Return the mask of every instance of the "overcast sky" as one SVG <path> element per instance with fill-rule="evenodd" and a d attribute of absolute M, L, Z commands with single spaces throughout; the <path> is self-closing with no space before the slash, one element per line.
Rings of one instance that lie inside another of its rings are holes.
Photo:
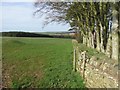
<path fill-rule="evenodd" d="M 33 16 L 33 12 L 37 9 L 33 6 L 33 2 L 2 2 L 4 3 L 0 4 L 0 14 L 1 16 L 2 14 L 2 19 L 0 15 L 0 22 L 1 20 L 2 22 L 2 28 L 0 25 L 0 29 L 2 29 L 2 31 L 23 31 L 36 32 L 57 31 L 67 31 L 69 27 L 69 25 L 64 25 L 60 24 L 62 25 L 56 24 L 51 24 L 45 27 L 44 29 L 42 28 L 43 24 L 44 18 L 36 18 Z M 1 22 L 0 23 L 1 25 Z"/>

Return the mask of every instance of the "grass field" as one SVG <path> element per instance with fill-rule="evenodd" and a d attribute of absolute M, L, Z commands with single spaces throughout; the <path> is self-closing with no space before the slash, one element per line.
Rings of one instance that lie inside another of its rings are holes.
<path fill-rule="evenodd" d="M 3 41 L 2 46 L 3 44 L 2 50 L 3 48 L 2 55 L 3 55 L 2 58 L 3 67 L 2 65 L 3 71 L 3 83 L 4 87 L 20 88 L 21 86 L 22 88 L 29 87 L 36 87 L 45 88 L 43 87 L 50 88 L 52 87 L 57 88 L 78 88 L 82 87 L 81 88 L 85 87 L 83 83 L 83 81 L 80 76 L 79 73 L 75 72 L 72 71 L 72 54 L 73 49 L 71 40 L 69 39 L 59 39 L 51 38 L 53 39 L 47 38 L 2 38 Z"/>

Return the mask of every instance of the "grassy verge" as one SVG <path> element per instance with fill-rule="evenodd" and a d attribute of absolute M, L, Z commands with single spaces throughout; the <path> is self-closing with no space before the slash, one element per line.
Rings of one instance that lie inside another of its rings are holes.
<path fill-rule="evenodd" d="M 72 44 L 71 40 L 65 39 L 57 39 L 41 38 L 43 39 L 37 38 L 3 38 L 3 54 L 2 58 L 3 66 L 3 83 L 4 87 L 20 88 L 33 87 L 41 88 L 44 87 L 48 88 L 52 87 L 57 88 L 81 88 L 85 87 L 85 86 L 82 79 L 78 73 L 72 71 L 72 48 Z"/>
<path fill-rule="evenodd" d="M 107 57 L 104 53 L 100 52 L 95 49 L 88 47 L 85 45 L 81 43 L 77 43 L 75 40 L 73 44 L 74 46 L 79 48 L 80 52 L 86 51 L 87 56 L 90 58 L 93 56 L 97 58 L 97 60 L 100 60 L 107 59 L 105 60 L 109 59 L 111 59 Z"/>

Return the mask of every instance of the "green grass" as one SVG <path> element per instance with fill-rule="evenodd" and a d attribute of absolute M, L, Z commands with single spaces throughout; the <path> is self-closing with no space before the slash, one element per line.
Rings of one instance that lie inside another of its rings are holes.
<path fill-rule="evenodd" d="M 97 60 L 100 60 L 107 59 L 105 60 L 109 59 L 111 59 L 107 57 L 104 53 L 100 52 L 95 49 L 88 47 L 85 45 L 84 44 L 75 42 L 76 43 L 73 43 L 75 47 L 78 47 L 80 51 L 81 52 L 86 51 L 87 56 L 90 58 L 93 56 L 96 57 Z"/>
<path fill-rule="evenodd" d="M 107 56 L 105 56 L 105 54 L 101 52 L 99 52 L 96 50 L 92 48 L 88 47 L 83 44 L 80 43 L 79 45 L 79 49 L 82 51 L 86 51 L 88 56 L 91 58 L 93 56 L 94 56 L 98 59 L 102 59 L 101 60 L 105 58 L 107 58 Z"/>
<path fill-rule="evenodd" d="M 3 68 L 3 85 L 7 87 L 18 88 L 34 87 L 41 88 L 45 88 L 43 87 L 49 88 L 53 88 L 51 87 L 58 88 L 82 88 L 86 86 L 83 83 L 83 79 L 81 78 L 79 73 L 75 72 L 72 71 L 72 60 L 73 50 L 72 43 L 70 39 L 61 39 L 37 38 L 3 38 L 3 48 L 2 46 L 3 52 L 2 56 Z"/>

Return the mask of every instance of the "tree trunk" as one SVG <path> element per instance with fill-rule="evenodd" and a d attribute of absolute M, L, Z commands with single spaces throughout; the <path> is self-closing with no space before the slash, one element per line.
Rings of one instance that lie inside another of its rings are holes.
<path fill-rule="evenodd" d="M 79 44 L 80 42 L 80 33 L 78 29 L 77 31 L 77 32 L 76 36 L 77 34 L 76 38 Z"/>
<path fill-rule="evenodd" d="M 92 48 L 94 48 L 94 34 L 92 34 L 91 38 Z"/>
<path fill-rule="evenodd" d="M 118 56 L 118 60 L 120 60 L 120 29 L 119 27 L 118 38 L 119 44 L 118 42 L 119 46 L 118 44 L 119 48 L 118 54 L 119 52 Z M 120 64 L 118 65 L 120 66 Z M 120 67 L 118 68 L 120 69 Z"/>
<path fill-rule="evenodd" d="M 99 37 L 100 39 L 99 31 L 98 29 L 96 34 L 97 40 L 97 48 L 96 48 L 99 52 L 100 50 L 100 42 Z"/>
<path fill-rule="evenodd" d="M 119 49 L 118 36 L 118 20 L 116 16 L 117 16 L 118 13 L 114 8 L 112 13 L 113 15 L 113 19 L 112 32 L 112 58 L 118 60 Z"/>
<path fill-rule="evenodd" d="M 112 36 L 113 35 L 109 34 L 108 43 L 107 44 L 106 55 L 111 58 L 112 52 Z"/>
<path fill-rule="evenodd" d="M 87 37 L 87 45 L 88 47 L 92 47 L 92 34 L 90 30 L 90 28 L 88 28 Z"/>
<path fill-rule="evenodd" d="M 119 52 L 118 53 L 119 48 L 118 39 L 118 33 L 117 32 L 113 32 L 112 35 L 112 58 L 118 60 L 118 56 Z"/>
<path fill-rule="evenodd" d="M 90 31 L 89 30 L 88 36 L 89 40 L 88 38 L 88 44 L 89 42 L 88 47 L 92 47 L 92 36 Z"/>
<path fill-rule="evenodd" d="M 90 39 L 89 34 L 89 30 L 87 33 L 87 46 L 90 47 L 89 42 L 89 37 Z"/>
<path fill-rule="evenodd" d="M 83 37 L 83 44 L 87 46 L 87 36 L 85 34 Z"/>
<path fill-rule="evenodd" d="M 100 25 L 100 29 L 101 37 L 100 35 L 101 39 L 101 42 L 100 47 L 102 52 L 104 53 L 103 40 L 103 28 L 101 24 Z"/>

